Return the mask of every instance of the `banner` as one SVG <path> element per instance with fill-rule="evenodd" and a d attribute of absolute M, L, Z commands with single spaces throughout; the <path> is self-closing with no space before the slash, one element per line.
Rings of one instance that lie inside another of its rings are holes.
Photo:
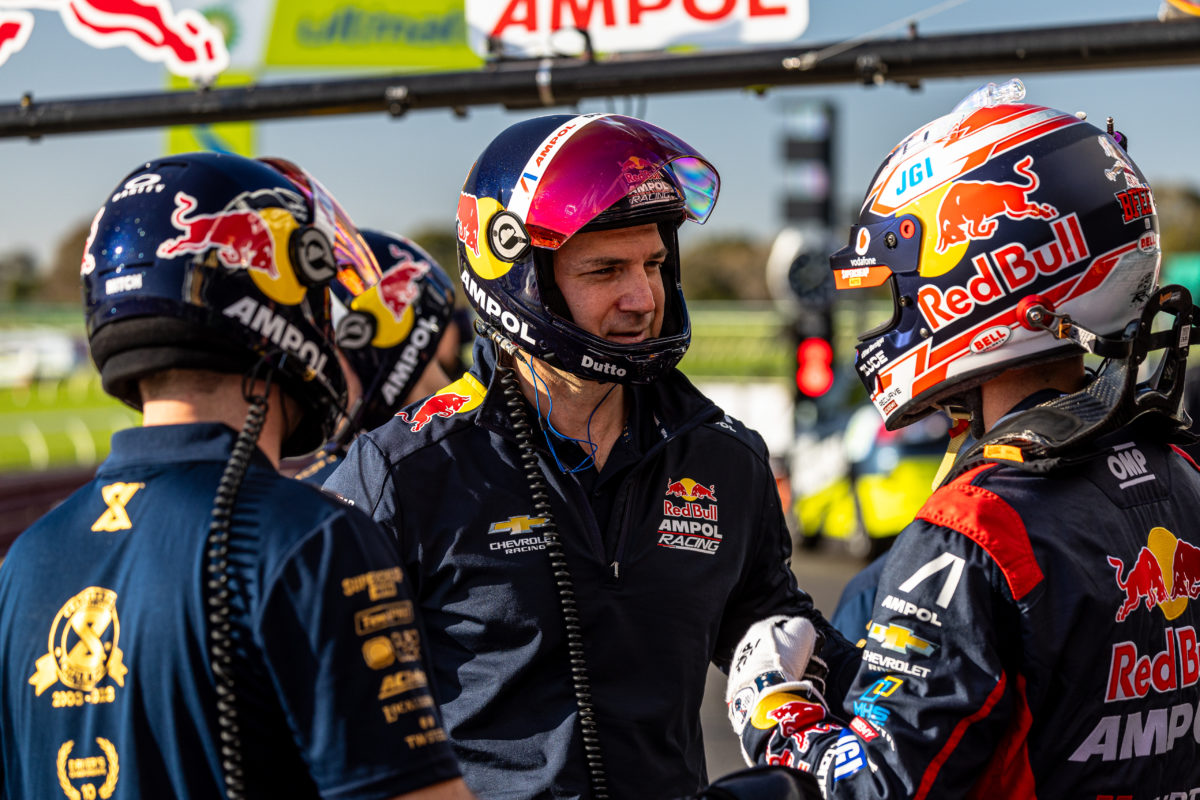
<path fill-rule="evenodd" d="M 604 53 L 655 50 L 686 45 L 708 48 L 793 41 L 801 36 L 808 23 L 808 0 L 466 0 L 466 15 L 470 47 L 481 56 L 493 51 L 490 40 L 498 40 L 505 56 L 532 57 L 581 52 L 581 37 L 571 29 L 587 29 L 594 51 Z"/>
<path fill-rule="evenodd" d="M 467 45 L 463 0 L 347 0 L 343 3 L 324 0 L 288 0 L 277 5 L 268 43 L 265 64 L 270 67 L 319 68 L 373 67 L 389 70 L 453 70 L 478 68 L 482 62 Z"/>
<path fill-rule="evenodd" d="M 199 151 L 209 151 L 240 154 L 249 157 L 257 156 L 256 126 L 251 122 L 228 122 L 208 125 L 171 126 L 166 129 L 167 137 L 165 155 Z M 228 70 L 219 75 L 215 87 L 243 86 L 255 82 L 253 73 Z M 195 91 L 194 86 L 185 78 L 171 77 L 168 88 L 172 90 Z"/>

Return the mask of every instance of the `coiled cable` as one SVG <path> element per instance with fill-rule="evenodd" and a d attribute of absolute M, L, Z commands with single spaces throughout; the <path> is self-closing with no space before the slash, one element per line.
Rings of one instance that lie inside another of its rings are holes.
<path fill-rule="evenodd" d="M 259 370 L 256 366 L 243 382 L 243 395 L 248 404 L 247 414 L 224 469 L 214 498 L 206 547 L 207 564 L 206 599 L 209 627 L 209 646 L 217 700 L 220 756 L 226 796 L 229 800 L 245 800 L 245 781 L 240 731 L 236 701 L 236 684 L 234 664 L 235 643 L 232 629 L 230 584 L 232 569 L 229 560 L 229 539 L 235 502 L 267 415 L 270 386 L 270 372 L 262 394 L 251 394 Z"/>
<path fill-rule="evenodd" d="M 521 464 L 531 491 L 535 516 L 545 520 L 538 528 L 542 532 L 562 610 L 572 683 L 578 709 L 586 764 L 594 800 L 608 800 L 609 796 L 583 643 L 582 627 L 573 585 L 561 540 L 551 512 L 549 487 L 538 465 L 538 457 L 533 444 L 534 429 L 529 419 L 528 408 L 512 369 L 501 368 L 500 379 L 505 403 L 520 451 Z M 488 335 L 494 337 L 500 335 L 492 328 Z"/>

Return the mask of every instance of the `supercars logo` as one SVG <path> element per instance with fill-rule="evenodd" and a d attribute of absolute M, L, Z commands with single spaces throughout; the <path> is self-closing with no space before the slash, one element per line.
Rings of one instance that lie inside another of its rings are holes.
<path fill-rule="evenodd" d="M 1178 538 L 1164 527 L 1154 527 L 1148 535 L 1146 545 L 1142 547 L 1127 570 L 1122 559 L 1111 555 L 1107 557 L 1108 564 L 1114 568 L 1116 583 L 1123 596 L 1115 615 L 1116 622 L 1122 622 L 1142 604 L 1148 612 L 1157 606 L 1168 621 L 1182 614 L 1189 600 L 1200 597 L 1200 548 Z"/>
<path fill-rule="evenodd" d="M 34 674 L 28 679 L 38 697 L 49 687 L 60 681 L 64 686 L 79 692 L 55 692 L 55 706 L 90 704 L 112 702 L 113 694 L 110 686 L 107 691 L 95 691 L 106 676 L 123 688 L 127 671 L 119 644 L 120 625 L 116 609 L 116 592 L 95 586 L 85 589 L 68 600 L 54 618 L 48 641 L 48 652 L 37 660 Z"/>

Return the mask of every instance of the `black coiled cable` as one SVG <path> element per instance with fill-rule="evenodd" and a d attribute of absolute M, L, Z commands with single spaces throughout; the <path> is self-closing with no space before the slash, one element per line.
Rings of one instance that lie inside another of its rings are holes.
<path fill-rule="evenodd" d="M 232 570 L 228 557 L 229 536 L 236 499 L 266 418 L 270 385 L 269 378 L 263 395 L 250 395 L 248 387 L 253 385 L 253 372 L 243 390 L 249 405 L 245 421 L 239 433 L 219 483 L 213 505 L 207 541 L 207 597 L 210 650 L 217 702 L 221 762 L 227 799 L 242 800 L 246 797 L 240 732 L 236 702 L 236 685 L 233 662 L 236 645 L 232 635 L 230 578 Z"/>
<path fill-rule="evenodd" d="M 512 370 L 502 368 L 500 378 L 506 406 L 520 450 L 521 463 L 531 490 L 535 515 L 545 520 L 539 528 L 543 535 L 559 597 L 566 633 L 571 677 L 580 718 L 581 734 L 594 800 L 608 800 L 607 785 L 583 644 L 582 628 L 573 585 L 559 534 L 551 512 L 549 489 L 538 465 L 538 458 L 533 443 L 533 428 L 530 422 L 527 406 Z"/>

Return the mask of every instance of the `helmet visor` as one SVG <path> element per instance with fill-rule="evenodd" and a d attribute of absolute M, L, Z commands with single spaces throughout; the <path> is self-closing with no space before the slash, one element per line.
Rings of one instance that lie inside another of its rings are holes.
<path fill-rule="evenodd" d="M 665 176 L 675 183 L 683 195 L 685 217 L 702 224 L 713 210 L 719 190 L 719 175 L 713 166 L 691 146 L 664 130 L 639 120 L 615 115 L 582 115 L 571 120 L 551 134 L 534 152 L 514 189 L 508 209 L 522 216 L 535 246 L 555 249 L 608 208 L 648 181 Z"/>
<path fill-rule="evenodd" d="M 319 181 L 304 169 L 292 162 L 281 158 L 261 158 L 265 162 L 289 179 L 312 205 L 314 215 L 313 226 L 325 233 L 332 244 L 338 268 L 337 278 L 352 294 L 357 295 L 379 282 L 381 275 L 381 270 L 372 252 L 363 239 L 346 211 Z"/>

